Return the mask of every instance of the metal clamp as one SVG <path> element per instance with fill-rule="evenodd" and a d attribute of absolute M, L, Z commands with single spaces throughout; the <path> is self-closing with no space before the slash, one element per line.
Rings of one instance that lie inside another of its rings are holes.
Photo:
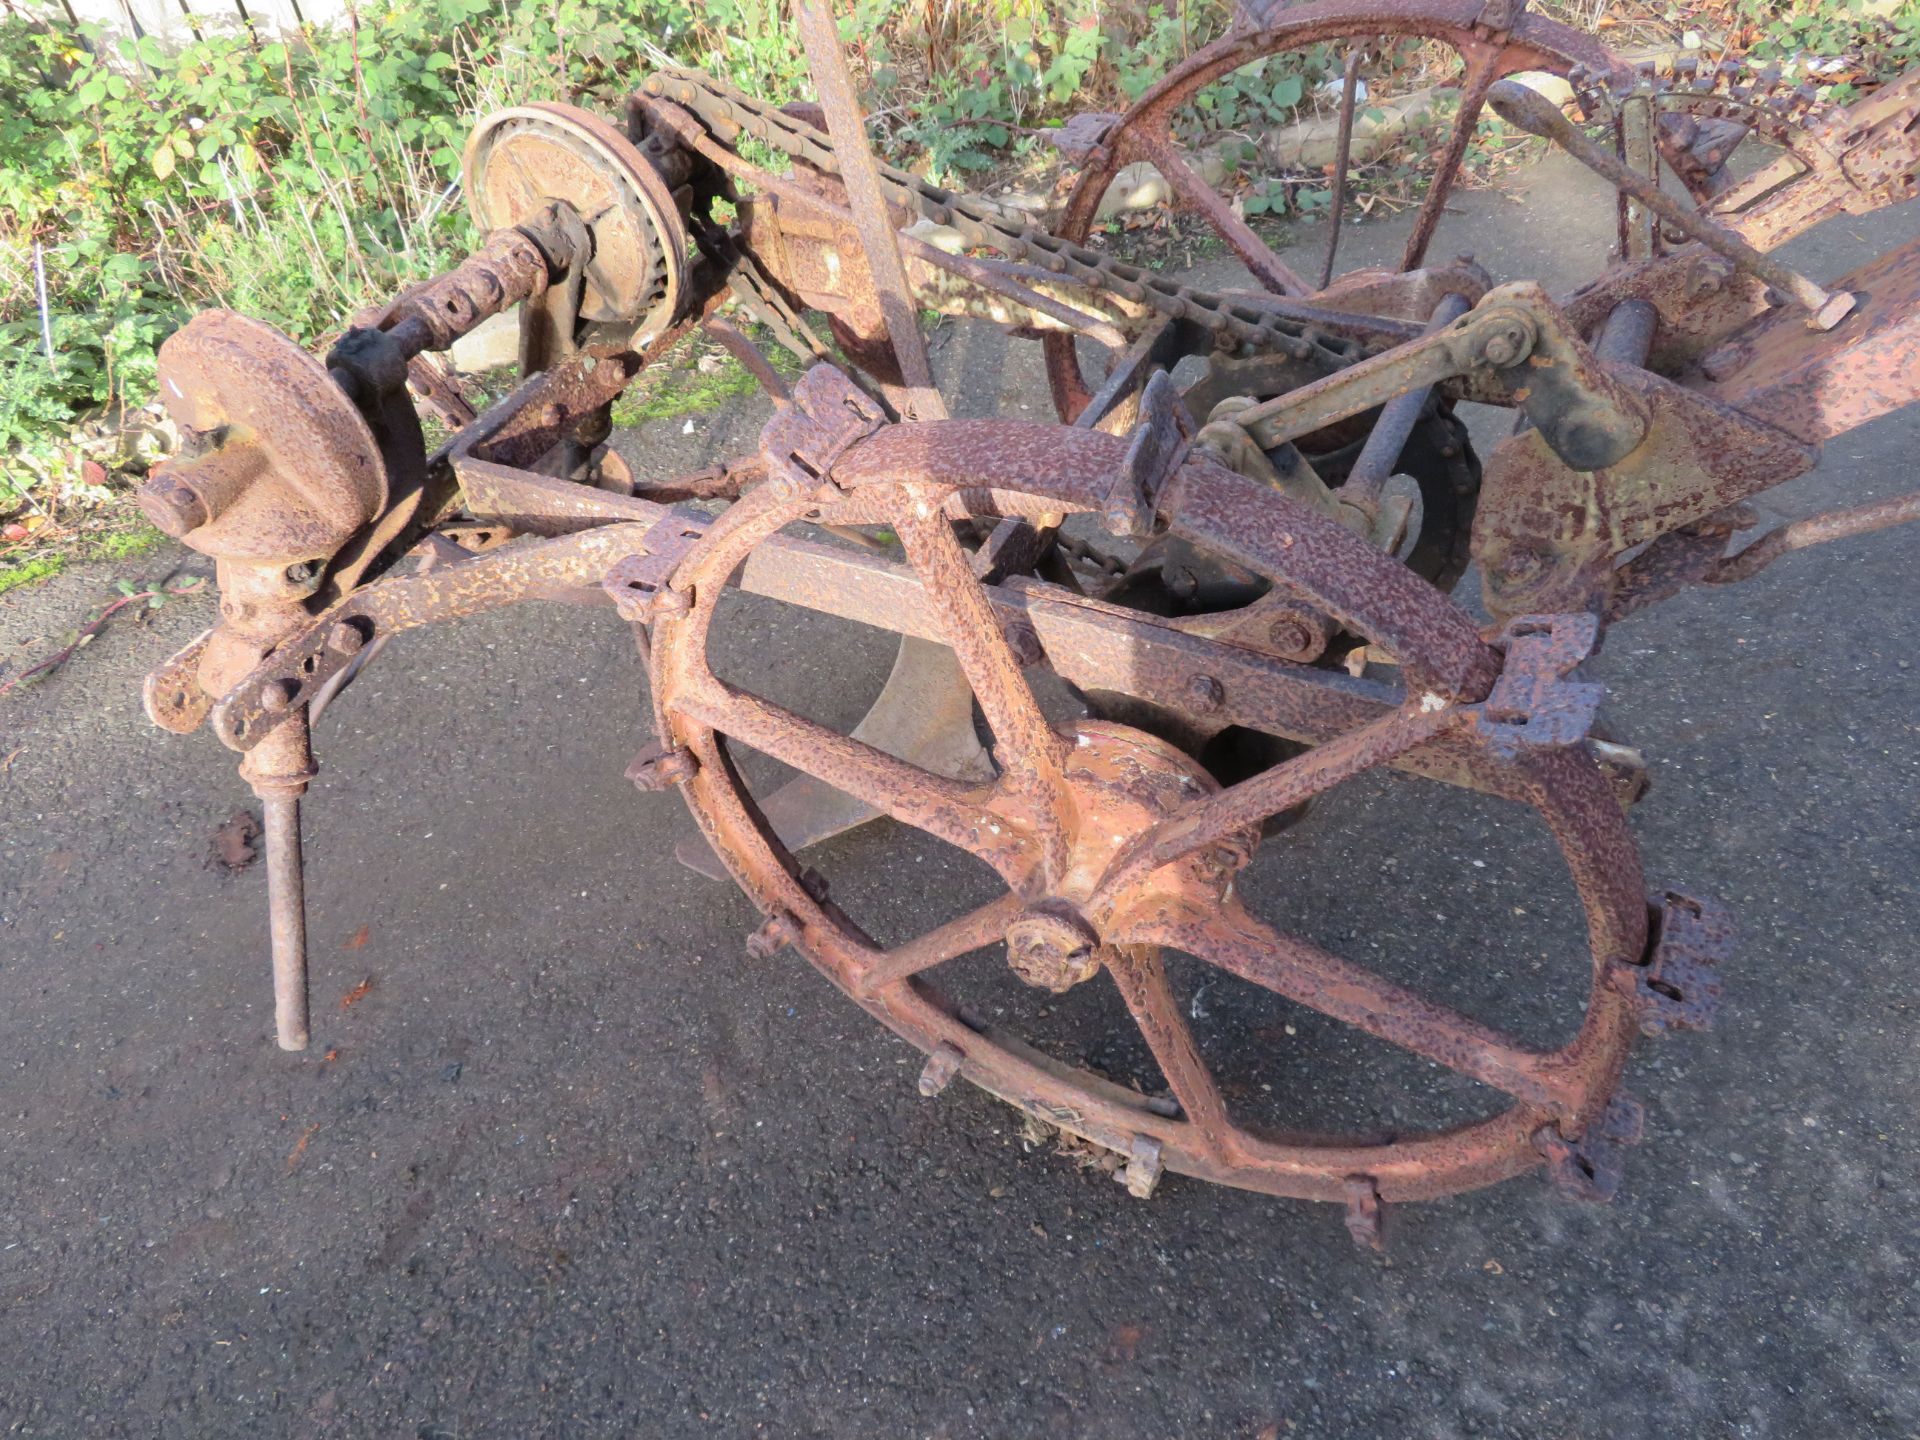
<path fill-rule="evenodd" d="M 1697 900 L 1674 891 L 1665 891 L 1651 906 L 1651 943 L 1644 963 L 1616 965 L 1614 981 L 1632 998 L 1638 1008 L 1641 1033 L 1651 1036 L 1671 1030 L 1704 1030 L 1711 1027 L 1723 991 L 1717 967 L 1732 952 L 1733 926 L 1728 910 L 1714 902 Z"/>
<path fill-rule="evenodd" d="M 608 569 L 600 585 L 625 621 L 648 624 L 667 615 L 684 613 L 692 608 L 691 591 L 670 589 L 671 578 L 685 557 L 704 536 L 710 519 L 699 512 L 676 510 L 649 528 L 642 540 L 646 553 L 626 556 Z"/>
<path fill-rule="evenodd" d="M 817 494 L 824 484 L 835 489 L 830 470 L 848 450 L 888 422 L 878 403 L 833 365 L 821 364 L 810 368 L 793 388 L 792 403 L 780 407 L 761 432 L 761 448 L 769 470 L 769 481 L 795 500 Z"/>
<path fill-rule="evenodd" d="M 1599 636 L 1599 619 L 1591 613 L 1519 616 L 1507 622 L 1494 644 L 1506 653 L 1505 665 L 1484 702 L 1476 708 L 1476 728 L 1496 755 L 1511 756 L 1523 748 L 1569 746 L 1585 739 L 1604 694 L 1604 685 L 1567 678 L 1593 651 Z"/>
<path fill-rule="evenodd" d="M 1616 1193 L 1623 1174 L 1623 1151 L 1643 1138 L 1644 1110 L 1640 1103 L 1623 1094 L 1616 1094 L 1586 1127 L 1577 1140 L 1567 1140 L 1554 1125 L 1543 1126 L 1533 1137 L 1534 1146 L 1547 1162 L 1549 1183 L 1568 1199 L 1597 1203 L 1609 1201 Z"/>

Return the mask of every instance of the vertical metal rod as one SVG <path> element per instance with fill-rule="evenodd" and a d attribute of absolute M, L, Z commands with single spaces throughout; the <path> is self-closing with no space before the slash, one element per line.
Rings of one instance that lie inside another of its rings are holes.
<path fill-rule="evenodd" d="M 1424 385 L 1396 396 L 1383 407 L 1345 482 L 1334 492 L 1343 500 L 1366 504 L 1376 503 L 1387 480 L 1395 473 L 1405 446 L 1432 390 L 1431 385 Z M 1452 323 L 1471 308 L 1464 296 L 1448 293 L 1431 314 L 1425 333 L 1433 334 Z"/>
<path fill-rule="evenodd" d="M 277 1041 L 282 1050 L 304 1050 L 309 1044 L 309 1007 L 299 798 L 295 796 L 268 796 L 263 798 L 264 826 L 268 875 L 271 943 Z"/>
<path fill-rule="evenodd" d="M 796 6 L 804 46 L 832 140 L 887 332 L 909 394 L 914 419 L 945 419 L 945 406 L 936 388 L 917 309 L 887 205 L 829 0 L 801 0 Z"/>
<path fill-rule="evenodd" d="M 1333 276 L 1346 196 L 1358 78 L 1360 51 L 1354 48 L 1346 57 L 1338 124 L 1335 179 L 1331 206 L 1329 234 L 1318 288 L 1325 291 Z"/>
<path fill-rule="evenodd" d="M 1489 88 L 1495 80 L 1502 51 L 1494 47 L 1475 50 L 1469 57 L 1461 85 L 1458 111 L 1448 144 L 1439 161 L 1403 253 L 1400 269 L 1405 272 L 1421 267 L 1473 135 Z"/>

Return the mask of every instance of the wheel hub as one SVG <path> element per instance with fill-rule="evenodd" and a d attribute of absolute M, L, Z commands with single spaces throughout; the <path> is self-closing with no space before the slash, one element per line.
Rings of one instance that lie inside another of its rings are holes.
<path fill-rule="evenodd" d="M 1096 974 L 1111 950 L 1102 942 L 1096 917 L 1083 913 L 1114 861 L 1143 835 L 1177 811 L 1221 790 L 1218 782 L 1197 761 L 1173 745 L 1140 729 L 1090 718 L 1078 724 L 1064 769 L 1075 818 L 1065 869 L 1048 885 L 1046 895 L 1012 924 L 1006 935 L 1009 966 L 1023 982 L 1058 994 Z M 1259 835 L 1251 831 L 1229 842 L 1158 870 L 1116 897 L 1102 897 L 1101 915 L 1124 914 L 1138 901 L 1176 891 L 1202 903 L 1221 904 L 1231 891 L 1233 875 L 1249 861 Z"/>

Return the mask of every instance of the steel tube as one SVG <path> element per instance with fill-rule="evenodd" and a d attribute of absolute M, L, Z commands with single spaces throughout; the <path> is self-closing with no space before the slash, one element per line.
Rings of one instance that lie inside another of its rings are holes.
<path fill-rule="evenodd" d="M 268 875 L 271 943 L 277 1041 L 282 1050 L 304 1050 L 309 1042 L 309 1006 L 299 798 L 292 796 L 268 796 L 263 799 L 265 845 Z"/>
<path fill-rule="evenodd" d="M 1594 344 L 1595 356 L 1604 362 L 1644 367 L 1658 324 L 1658 311 L 1649 301 L 1631 298 L 1616 306 L 1609 314 Z"/>
<path fill-rule="evenodd" d="M 1346 481 L 1338 488 L 1338 498 L 1362 505 L 1376 503 L 1387 480 L 1395 473 L 1406 444 L 1432 391 L 1432 385 L 1421 385 L 1387 401 Z M 1472 307 L 1466 297 L 1449 293 L 1436 305 L 1425 331 L 1432 334 L 1450 325 Z"/>

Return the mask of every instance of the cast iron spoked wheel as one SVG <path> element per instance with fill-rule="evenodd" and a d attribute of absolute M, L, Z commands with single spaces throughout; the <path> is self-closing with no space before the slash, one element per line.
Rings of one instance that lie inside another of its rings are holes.
<path fill-rule="evenodd" d="M 1297 276 L 1182 156 L 1172 137 L 1173 116 L 1207 86 L 1254 61 L 1323 44 L 1371 47 L 1382 40 L 1432 40 L 1451 48 L 1460 58 L 1459 105 L 1447 143 L 1441 151 L 1401 261 L 1403 271 L 1422 264 L 1495 80 L 1520 71 L 1541 70 L 1563 75 L 1578 64 L 1597 74 L 1611 73 L 1618 65 L 1599 42 L 1543 17 L 1525 13 L 1509 33 L 1490 33 L 1476 25 L 1483 0 L 1416 0 L 1387 7 L 1344 0 L 1327 0 L 1287 8 L 1272 25 L 1232 32 L 1197 52 L 1153 87 L 1110 129 L 1074 185 L 1058 235 L 1084 244 L 1092 232 L 1099 203 L 1121 168 L 1138 161 L 1152 162 L 1166 180 L 1179 209 L 1195 211 L 1240 260 L 1262 288 L 1279 295 L 1306 295 L 1319 277 Z M 1063 421 L 1075 420 L 1091 395 L 1072 336 L 1053 333 L 1042 337 L 1055 407 Z"/>
<path fill-rule="evenodd" d="M 1057 732 L 1038 705 L 988 591 L 974 580 L 951 521 L 973 511 L 1035 516 L 1090 508 L 1122 464 L 1125 441 L 1095 433 L 1015 421 L 939 421 L 883 428 L 840 458 L 829 486 L 805 493 L 762 484 L 720 516 L 675 569 L 670 588 L 684 598 L 654 622 L 650 661 L 656 726 L 697 824 L 767 920 L 751 949 L 763 955 L 789 944 L 876 1018 L 932 1057 L 922 1088 L 932 1092 L 956 1073 L 1046 1122 L 1128 1156 L 1130 1189 L 1146 1191 L 1161 1168 L 1281 1196 L 1343 1201 L 1359 1186 L 1377 1199 L 1420 1199 L 1478 1187 L 1523 1171 L 1607 1110 L 1635 1025 L 1614 970 L 1641 957 L 1649 922 L 1636 854 L 1619 809 L 1585 748 L 1522 751 L 1508 760 L 1484 743 L 1473 696 L 1489 685 L 1499 662 L 1453 603 L 1347 532 L 1203 459 L 1189 459 L 1177 479 L 1173 526 L 1217 546 L 1237 534 L 1237 554 L 1298 587 L 1401 660 L 1409 689 L 1302 756 L 1224 791 L 1188 756 L 1142 732 L 1099 720 Z M 1347 779 L 1438 746 L 1465 757 L 1490 788 L 1539 810 L 1563 853 L 1583 903 L 1594 978 L 1577 1038 L 1545 1054 L 1262 922 L 1235 892 L 1263 818 Z M 899 535 L 921 599 L 903 607 L 954 647 L 994 737 L 998 779 L 982 785 L 935 776 L 717 678 L 708 648 L 721 591 L 762 541 L 799 521 L 888 525 Z M 1513 1103 L 1495 1117 L 1448 1131 L 1395 1137 L 1279 1135 L 1234 1117 L 1171 990 L 1161 953 L 1171 947 L 1505 1093 Z M 881 947 L 807 877 L 765 824 L 734 763 L 740 745 L 820 778 L 982 861 L 998 875 L 999 897 L 894 948 Z M 1158 1066 L 1174 1100 L 1153 1100 L 968 1021 L 940 986 L 939 966 L 1003 942 L 1016 975 L 1047 992 L 1109 976 Z"/>

